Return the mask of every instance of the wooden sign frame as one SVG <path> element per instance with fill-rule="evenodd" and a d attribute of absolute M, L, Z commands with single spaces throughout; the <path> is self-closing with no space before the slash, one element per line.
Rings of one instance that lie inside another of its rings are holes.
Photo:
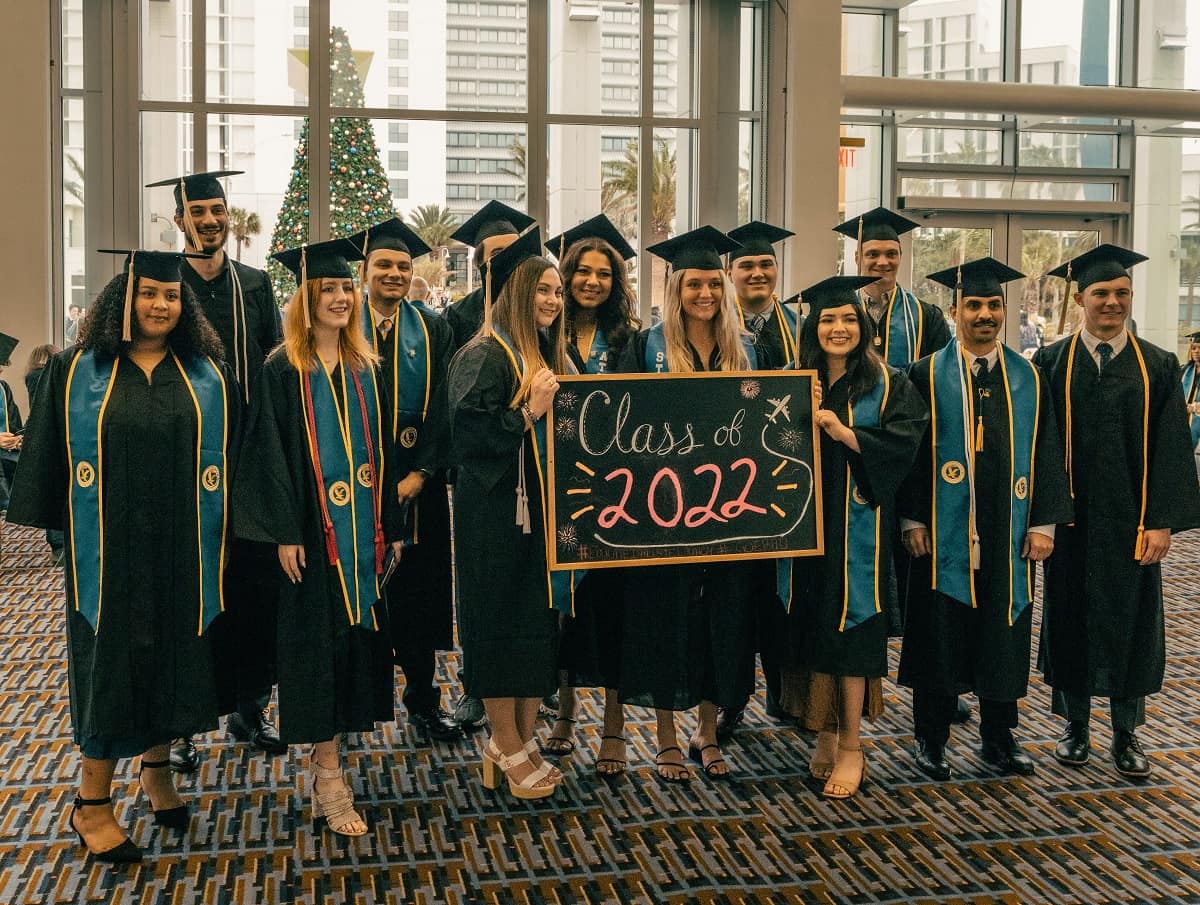
<path fill-rule="evenodd" d="M 815 369 L 799 369 L 783 371 L 718 371 L 687 373 L 638 373 L 591 375 L 564 375 L 559 377 L 560 392 L 572 386 L 584 387 L 591 382 L 706 380 L 712 378 L 757 380 L 772 376 L 804 376 L 810 379 L 811 398 L 809 426 L 813 440 L 813 454 L 812 467 L 813 483 L 810 505 L 814 507 L 816 547 L 797 550 L 687 556 L 649 557 L 619 560 L 559 563 L 555 534 L 557 523 L 555 475 L 556 453 L 552 423 L 547 423 L 547 485 L 548 517 L 546 521 L 546 549 L 548 566 L 551 571 L 612 568 L 759 559 L 779 559 L 824 555 L 823 496 L 821 458 L 821 433 L 816 421 L 819 404 L 815 391 L 820 377 Z M 551 419 L 554 407 L 546 417 Z"/>

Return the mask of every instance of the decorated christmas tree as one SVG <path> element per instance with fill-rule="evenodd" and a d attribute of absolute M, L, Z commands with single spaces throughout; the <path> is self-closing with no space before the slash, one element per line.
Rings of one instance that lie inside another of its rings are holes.
<path fill-rule="evenodd" d="M 369 225 L 395 216 L 391 195 L 370 119 L 354 117 L 340 117 L 332 120 L 329 184 L 330 196 L 330 236 L 334 238 L 354 234 Z M 310 209 L 308 145 L 310 122 L 305 116 L 296 150 L 290 180 L 271 239 L 270 251 L 274 252 L 309 242 L 309 219 Z M 331 107 L 364 107 L 362 84 L 345 29 L 333 27 L 330 34 Z M 276 299 L 282 303 L 295 291 L 295 281 L 286 268 L 271 259 L 267 267 Z"/>

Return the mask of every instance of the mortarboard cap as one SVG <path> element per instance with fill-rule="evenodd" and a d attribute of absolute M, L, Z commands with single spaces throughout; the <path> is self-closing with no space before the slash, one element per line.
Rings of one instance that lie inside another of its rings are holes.
<path fill-rule="evenodd" d="M 1200 328 L 1192 327 L 1182 329 L 1180 334 L 1182 338 L 1188 339 L 1192 343 L 1200 343 Z"/>
<path fill-rule="evenodd" d="M 801 291 L 800 297 L 810 308 L 809 318 L 826 308 L 852 304 L 861 306 L 861 301 L 857 294 L 858 290 L 875 282 L 876 278 L 855 276 L 834 276 L 821 281 Z"/>
<path fill-rule="evenodd" d="M 741 244 L 742 248 L 730 254 L 729 260 L 731 264 L 737 258 L 749 255 L 768 255 L 775 256 L 774 244 L 794 235 L 794 232 L 760 221 L 752 221 L 729 231 L 728 236 Z"/>
<path fill-rule="evenodd" d="M 0 366 L 5 366 L 11 364 L 11 355 L 19 343 L 19 339 L 0 332 Z"/>
<path fill-rule="evenodd" d="M 224 188 L 218 179 L 241 174 L 245 171 L 221 170 L 180 176 L 147 184 L 146 188 L 173 185 L 177 213 L 183 215 L 186 232 L 194 247 L 200 248 L 200 242 L 188 206 L 193 201 L 209 200 L 215 198 L 225 199 Z"/>
<path fill-rule="evenodd" d="M 348 237 L 348 241 L 352 242 L 366 258 L 374 251 L 387 249 L 408 253 L 413 260 L 430 253 L 431 249 L 418 234 L 400 219 L 395 217 L 369 227 L 363 231 Z"/>
<path fill-rule="evenodd" d="M 704 270 L 724 270 L 721 255 L 735 251 L 741 248 L 740 244 L 712 226 L 706 225 L 666 240 L 646 249 L 650 253 L 670 263 L 673 270 L 680 270 L 690 268 Z"/>
<path fill-rule="evenodd" d="M 517 210 L 498 201 L 492 200 L 485 205 L 451 234 L 450 238 L 467 245 L 476 246 L 484 240 L 497 235 L 518 234 L 535 222 L 533 218 Z"/>
<path fill-rule="evenodd" d="M 900 236 L 918 227 L 917 223 L 884 207 L 879 207 L 848 220 L 834 227 L 835 231 L 861 242 L 876 240 L 891 241 L 898 241 Z"/>
<path fill-rule="evenodd" d="M 271 257 L 282 264 L 301 282 L 321 278 L 352 278 L 352 273 L 348 262 L 361 260 L 363 256 L 359 247 L 349 240 L 342 238 L 302 246 L 273 253 Z"/>
<path fill-rule="evenodd" d="M 510 245 L 493 256 L 483 272 L 485 286 L 483 334 L 490 335 L 493 331 L 492 311 L 494 303 L 504 286 L 520 264 L 529 258 L 539 256 L 542 252 L 542 241 L 540 227 L 535 226 Z"/>
<path fill-rule="evenodd" d="M 1011 268 L 991 257 L 984 257 L 927 275 L 927 279 L 952 289 L 957 289 L 961 280 L 962 297 L 990 298 L 1003 295 L 1002 284 L 1023 277 L 1022 273 Z"/>
<path fill-rule="evenodd" d="M 122 341 L 128 342 L 132 340 L 131 327 L 133 290 L 136 277 L 144 277 L 161 282 L 181 282 L 181 267 L 183 258 L 211 258 L 208 254 L 177 252 L 148 251 L 133 249 L 98 249 L 98 253 L 122 255 L 126 256 L 123 266 L 125 272 L 129 275 L 126 286 Z"/>
<path fill-rule="evenodd" d="M 1106 281 L 1129 276 L 1128 269 L 1136 264 L 1149 260 L 1147 256 L 1112 244 L 1103 244 L 1070 260 L 1048 272 L 1048 276 L 1053 276 L 1076 282 L 1080 292 L 1095 282 Z"/>
<path fill-rule="evenodd" d="M 796 305 L 800 304 L 802 299 L 801 294 L 797 293 L 779 303 L 785 307 Z"/>
<path fill-rule="evenodd" d="M 599 238 L 611 245 L 623 261 L 627 261 L 636 256 L 636 252 L 608 217 L 601 213 L 548 240 L 545 247 L 558 257 L 561 263 L 567 249 L 577 241 L 592 238 Z"/>

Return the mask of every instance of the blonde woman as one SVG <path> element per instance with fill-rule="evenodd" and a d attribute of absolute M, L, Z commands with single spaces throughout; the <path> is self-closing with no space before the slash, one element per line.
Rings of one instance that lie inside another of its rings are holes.
<path fill-rule="evenodd" d="M 698 724 L 689 741 L 688 754 L 710 778 L 724 778 L 731 771 L 716 740 L 717 708 L 740 706 L 754 690 L 754 610 L 747 594 L 749 580 L 743 563 L 717 562 L 637 568 L 628 571 L 621 665 L 621 702 L 656 708 L 658 741 L 657 774 L 665 782 L 688 782 L 692 778 L 676 736 L 675 712 L 698 708 Z M 662 322 L 634 336 L 621 359 L 621 372 L 674 373 L 751 370 L 758 364 L 748 335 L 742 330 L 732 294 L 726 283 L 721 254 L 741 247 L 716 229 L 706 226 L 647 249 L 670 262 L 674 269 L 667 283 Z"/>
<path fill-rule="evenodd" d="M 492 733 L 483 754 L 484 785 L 494 789 L 503 773 L 513 796 L 525 799 L 545 798 L 554 792 L 562 775 L 542 759 L 533 733 L 539 701 L 557 685 L 557 615 L 551 605 L 561 580 L 548 574 L 543 493 L 545 461 L 544 430 L 558 382 L 556 375 L 568 372 L 561 324 L 563 283 L 556 267 L 540 255 L 540 230 L 535 228 L 491 259 L 485 279 L 485 308 L 482 329 L 454 357 L 448 379 L 451 425 L 451 463 L 457 467 L 454 501 L 459 632 L 463 653 L 463 683 L 466 694 L 483 700 Z"/>
<path fill-rule="evenodd" d="M 347 263 L 362 256 L 350 242 L 335 240 L 273 255 L 296 274 L 300 288 L 290 304 L 284 327 L 284 343 L 269 356 L 255 391 L 245 446 L 235 486 L 235 529 L 240 537 L 277 545 L 281 583 L 277 639 L 280 730 L 284 743 L 311 744 L 313 821 L 323 818 L 333 832 L 354 837 L 368 832 L 341 770 L 339 736 L 345 732 L 371 732 L 377 723 L 394 719 L 391 637 L 378 583 L 387 543 L 399 556 L 402 526 L 391 438 L 380 413 L 391 410 L 385 383 L 376 379 L 377 360 L 361 327 L 362 306 Z"/>

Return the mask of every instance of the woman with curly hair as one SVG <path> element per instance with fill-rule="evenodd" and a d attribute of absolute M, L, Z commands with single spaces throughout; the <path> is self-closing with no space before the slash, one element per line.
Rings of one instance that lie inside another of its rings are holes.
<path fill-rule="evenodd" d="M 391 633 L 379 582 L 387 545 L 398 559 L 403 531 L 392 434 L 381 414 L 392 410 L 386 381 L 378 379 L 378 359 L 362 329 L 363 306 L 347 262 L 363 258 L 356 245 L 342 238 L 274 254 L 297 277 L 299 288 L 288 307 L 283 344 L 268 357 L 255 388 L 235 493 L 237 536 L 276 546 L 281 586 L 277 631 L 280 736 L 285 743 L 311 745 L 313 819 L 340 835 L 361 836 L 368 831 L 341 768 L 340 736 L 347 732 L 373 732 L 375 724 L 395 719 Z"/>
<path fill-rule="evenodd" d="M 626 263 L 637 254 L 605 214 L 600 214 L 548 241 L 545 246 L 560 257 L 564 292 L 564 322 L 568 351 L 582 373 L 603 374 L 615 372 L 618 359 L 641 325 L 636 313 L 637 300 L 629 279 Z M 624 572 L 618 568 L 589 571 L 575 589 L 573 614 L 563 620 L 560 644 L 560 681 L 558 714 L 551 734 L 543 744 L 547 754 L 568 755 L 575 747 L 573 736 L 576 712 L 575 687 L 589 687 L 605 689 L 604 721 L 596 768 L 600 776 L 616 776 L 626 767 L 623 713 L 618 693 L 623 607 Z"/>
<path fill-rule="evenodd" d="M 235 460 L 240 409 L 236 383 L 221 359 L 221 344 L 180 275 L 181 254 L 129 251 L 125 269 L 105 287 L 80 328 L 76 346 L 51 358 L 38 388 L 8 515 L 10 522 L 66 530 L 66 621 L 70 700 L 75 742 L 82 751 L 82 776 L 69 821 L 90 853 L 104 862 L 138 861 L 142 853 L 116 822 L 111 803 L 111 783 L 117 759 L 141 755 L 140 782 L 157 824 L 184 831 L 190 822 L 189 809 L 176 792 L 167 758 L 171 738 L 216 729 L 227 690 L 219 687 L 214 661 L 215 634 L 223 612 L 222 563 L 228 540 L 229 466 Z"/>

